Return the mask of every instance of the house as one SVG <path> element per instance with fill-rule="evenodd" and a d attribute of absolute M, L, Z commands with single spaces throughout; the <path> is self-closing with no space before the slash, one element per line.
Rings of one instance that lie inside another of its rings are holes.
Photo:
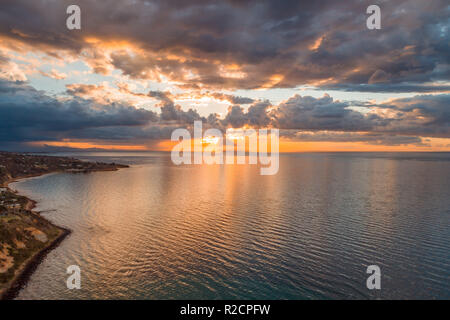
<path fill-rule="evenodd" d="M 9 209 L 20 209 L 21 207 L 21 205 L 19 204 L 8 204 L 5 206 Z"/>

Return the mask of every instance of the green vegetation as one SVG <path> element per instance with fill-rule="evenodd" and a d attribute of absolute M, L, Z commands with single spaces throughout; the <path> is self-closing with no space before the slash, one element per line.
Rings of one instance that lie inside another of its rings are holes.
<path fill-rule="evenodd" d="M 55 226 L 31 210 L 33 206 L 31 200 L 14 192 L 7 187 L 8 182 L 20 178 L 34 176 L 52 172 L 70 172 L 74 173 L 98 171 L 111 171 L 128 166 L 95 162 L 86 162 L 72 158 L 22 154 L 4 152 L 0 152 L 0 297 L 10 286 L 27 262 L 31 260 L 38 253 L 53 243 L 59 236 L 63 234 L 64 230 Z"/>
<path fill-rule="evenodd" d="M 10 214 L 0 217 L 0 272 L 0 286 L 0 290 L 7 285 L 14 276 L 17 270 L 21 267 L 23 263 L 37 252 L 42 249 L 54 240 L 61 234 L 62 230 L 54 226 L 44 219 L 29 211 L 25 210 L 21 210 L 14 214 Z M 47 241 L 42 241 L 35 237 L 38 234 L 45 234 Z"/>

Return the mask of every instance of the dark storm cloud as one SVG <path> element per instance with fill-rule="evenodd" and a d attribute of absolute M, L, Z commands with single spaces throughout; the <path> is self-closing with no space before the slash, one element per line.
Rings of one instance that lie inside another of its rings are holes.
<path fill-rule="evenodd" d="M 238 105 L 231 106 L 224 118 L 220 118 L 215 114 L 211 114 L 207 117 L 202 117 L 194 110 L 185 111 L 174 103 L 170 94 L 159 91 L 151 91 L 147 96 L 160 101 L 155 105 L 161 109 L 159 114 L 127 105 L 116 103 L 103 104 L 95 101 L 72 96 L 62 99 L 57 99 L 31 87 L 26 83 L 0 80 L 0 146 L 37 141 L 59 141 L 67 139 L 107 142 L 114 144 L 148 143 L 156 139 L 169 139 L 173 130 L 180 127 L 191 129 L 194 121 L 203 121 L 204 128 L 213 127 L 225 130 L 229 127 L 280 128 L 282 137 L 305 141 L 335 141 L 366 142 L 372 144 L 397 145 L 410 144 L 423 145 L 421 137 L 433 137 L 450 138 L 450 95 L 421 95 L 409 98 L 395 99 L 383 104 L 363 104 L 365 111 L 357 111 L 351 103 L 338 101 L 327 95 L 320 98 L 296 95 L 277 105 L 273 105 L 268 101 L 255 101 L 246 109 Z"/>
<path fill-rule="evenodd" d="M 443 94 L 439 95 L 422 95 L 409 98 L 396 99 L 388 103 L 376 105 L 377 108 L 390 109 L 395 113 L 390 120 L 389 124 L 382 129 L 386 132 L 403 133 L 403 134 L 429 136 L 450 138 L 450 94 Z"/>
<path fill-rule="evenodd" d="M 365 115 L 359 112 L 350 109 L 348 103 L 344 102 L 334 101 L 332 97 L 326 95 L 321 98 L 315 98 L 308 96 L 295 95 L 286 101 L 281 103 L 271 114 L 277 127 L 283 129 L 320 130 L 357 131 L 366 131 L 370 130 L 384 120 L 375 115 Z"/>
<path fill-rule="evenodd" d="M 432 89 L 424 83 L 450 79 L 450 37 L 448 28 L 450 7 L 447 0 L 378 1 L 382 14 L 382 30 L 370 30 L 366 28 L 366 7 L 374 2 L 357 0 L 341 1 L 213 1 L 198 0 L 186 1 L 175 0 L 135 1 L 128 0 L 76 1 L 82 10 L 82 31 L 68 31 L 65 26 L 65 8 L 74 1 L 40 0 L 3 0 L 0 4 L 0 36 L 18 40 L 57 56 L 64 57 L 59 48 L 78 55 L 84 49 L 91 49 L 84 56 L 97 73 L 107 73 L 110 64 L 133 78 L 157 78 L 161 75 L 178 82 L 181 87 L 197 88 L 201 87 L 250 89 L 264 86 L 275 87 L 293 87 L 304 84 L 364 91 L 412 91 L 449 90 L 447 83 Z M 84 37 L 94 37 L 103 41 L 115 39 L 126 40 L 143 49 L 133 54 L 119 49 L 107 57 L 101 47 L 84 41 Z M 236 77 L 222 68 L 232 64 L 238 66 L 243 77 Z M 278 80 L 272 81 L 275 74 Z"/>
<path fill-rule="evenodd" d="M 170 139 L 172 132 L 181 126 L 180 124 L 167 125 L 163 125 L 159 123 L 150 123 L 140 126 L 125 126 L 103 127 L 93 127 L 82 130 L 73 130 L 67 133 L 67 137 L 71 139 L 78 139 L 84 141 L 88 140 L 89 141 L 94 140 L 102 142 L 106 142 L 109 144 L 115 144 L 119 143 L 132 145 L 136 143 L 140 144 L 141 143 L 145 144 L 153 140 Z"/>
<path fill-rule="evenodd" d="M 34 89 L 26 84 L 17 82 L 9 82 L 0 80 L 0 141 L 23 141 L 56 140 L 72 137 L 73 132 L 82 132 L 95 128 L 108 128 L 109 135 L 113 136 L 116 129 L 122 127 L 140 127 L 158 119 L 157 115 L 150 111 L 116 103 L 108 105 L 102 105 L 89 100 L 74 98 L 65 101 L 56 99 Z"/>
<path fill-rule="evenodd" d="M 246 112 L 241 106 L 231 106 L 223 121 L 214 116 L 207 119 L 211 123 L 219 123 L 224 126 L 237 127 L 248 125 L 254 127 L 264 127 L 269 126 L 283 130 L 293 130 L 285 132 L 310 131 L 319 132 L 324 130 L 338 132 L 370 132 L 374 134 L 439 137 L 444 138 L 450 138 L 450 94 L 432 95 L 424 95 L 392 100 L 388 103 L 378 104 L 355 103 L 336 101 L 327 94 L 320 98 L 296 95 L 275 106 L 271 106 L 268 102 L 255 102 Z M 363 111 L 358 111 L 354 108 L 364 106 Z"/>

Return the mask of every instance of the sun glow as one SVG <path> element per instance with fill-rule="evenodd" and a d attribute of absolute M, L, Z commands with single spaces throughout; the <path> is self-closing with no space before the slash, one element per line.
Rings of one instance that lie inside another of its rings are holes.
<path fill-rule="evenodd" d="M 217 144 L 219 142 L 219 138 L 217 137 L 211 136 L 207 136 L 202 139 L 202 143 L 205 144 Z"/>

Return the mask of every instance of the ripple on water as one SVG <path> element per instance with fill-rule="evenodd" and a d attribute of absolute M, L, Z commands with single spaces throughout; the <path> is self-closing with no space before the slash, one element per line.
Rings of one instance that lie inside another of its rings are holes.
<path fill-rule="evenodd" d="M 250 166 L 173 166 L 165 154 L 152 154 L 149 158 L 114 154 L 115 162 L 138 163 L 131 168 L 114 172 L 101 172 L 84 175 L 57 174 L 15 183 L 14 188 L 40 201 L 38 207 L 42 214 L 58 224 L 72 229 L 73 233 L 60 247 L 51 252 L 19 295 L 18 299 L 41 298 L 73 299 L 80 298 L 143 299 L 148 298 L 193 299 L 315 299 L 356 298 L 450 298 L 450 174 L 448 156 L 433 156 L 410 155 L 406 158 L 395 154 L 389 156 L 340 154 L 287 155 L 281 156 L 279 173 L 273 177 L 260 176 L 257 168 Z M 377 263 L 382 269 L 382 291 L 369 292 L 365 286 L 366 266 Z M 82 271 L 82 290 L 70 291 L 65 288 L 66 266 L 78 264 Z"/>

